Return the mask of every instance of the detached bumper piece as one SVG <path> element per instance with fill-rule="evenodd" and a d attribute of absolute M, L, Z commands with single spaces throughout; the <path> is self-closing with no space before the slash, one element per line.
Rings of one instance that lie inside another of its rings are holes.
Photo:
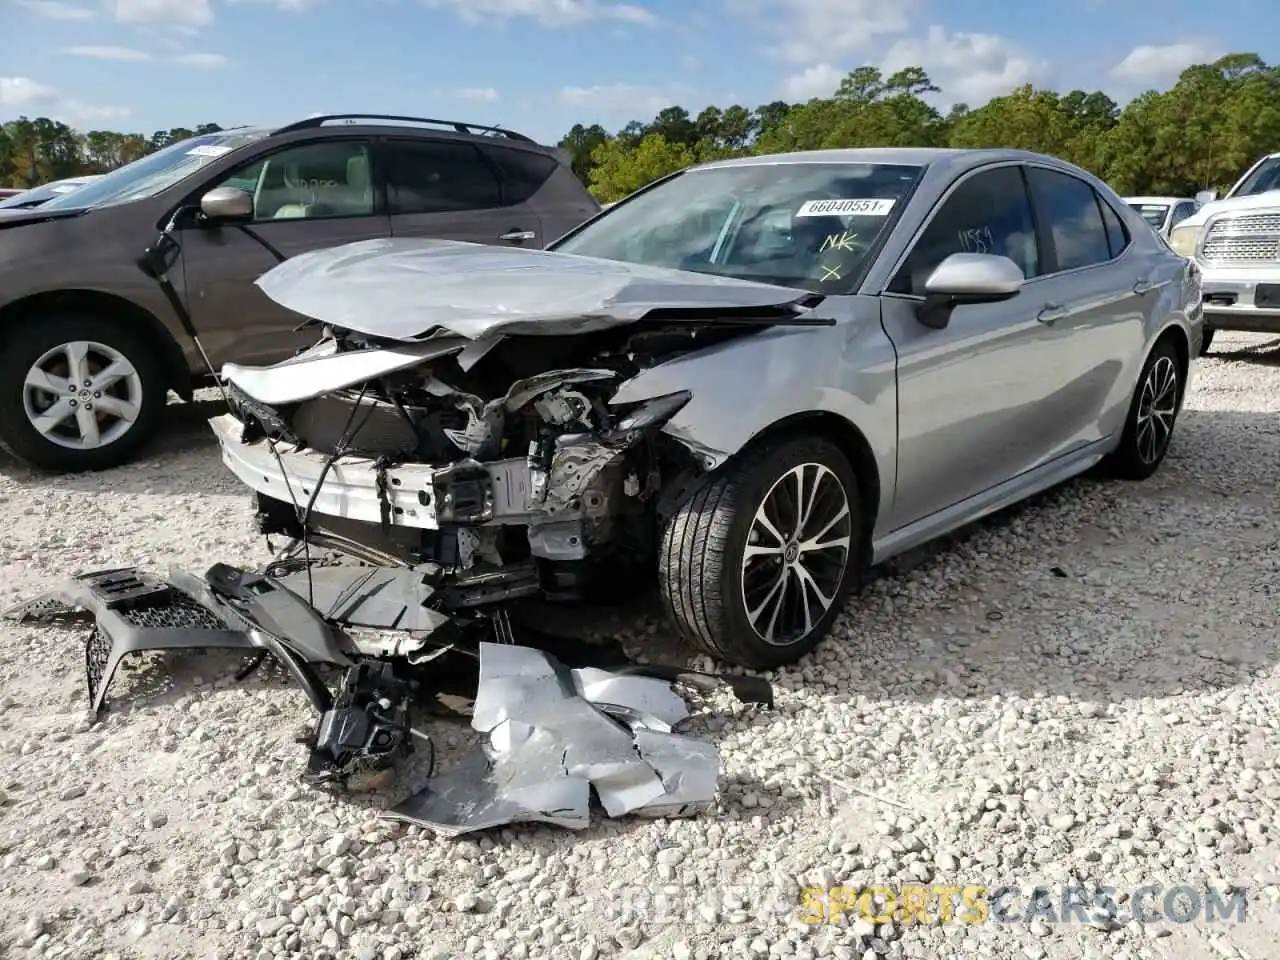
<path fill-rule="evenodd" d="M 489 740 L 383 816 L 426 827 L 448 837 L 520 822 L 542 822 L 579 830 L 589 826 L 592 791 L 608 816 L 681 817 L 695 815 L 712 805 L 718 792 L 719 757 L 714 745 L 672 731 L 689 713 L 686 703 L 671 687 L 672 671 L 635 665 L 619 671 L 566 668 L 545 652 L 512 644 L 480 644 L 480 676 L 471 725 Z M 764 681 L 679 672 L 679 677 L 702 686 L 731 680 L 738 698 L 772 705 L 772 690 Z"/>
<path fill-rule="evenodd" d="M 578 830 L 588 826 L 593 792 L 607 815 L 690 816 L 711 806 L 718 792 L 719 756 L 714 746 L 675 731 L 690 713 L 675 685 L 707 690 L 726 684 L 742 702 L 773 706 L 773 688 L 758 678 L 706 674 L 669 667 L 628 663 L 605 668 L 589 665 L 607 660 L 590 655 L 571 668 L 543 650 L 517 645 L 505 607 L 498 610 L 492 633 L 504 642 L 474 642 L 468 628 L 484 621 L 429 607 L 435 593 L 414 570 L 371 567 L 315 568 L 310 582 L 300 572 L 274 577 L 215 563 L 202 578 L 175 570 L 165 578 L 131 567 L 80 574 L 62 586 L 3 612 L 5 618 L 22 622 L 92 621 L 85 648 L 88 695 L 95 715 L 104 709 L 107 689 L 122 659 L 130 653 L 182 649 L 239 649 L 278 661 L 306 693 L 317 715 L 312 733 L 301 740 L 310 751 L 302 779 L 314 786 L 350 787 L 350 777 L 378 778 L 422 743 L 435 756 L 429 736 L 409 724 L 413 704 L 450 688 L 449 671 L 439 657 L 456 649 L 473 670 L 479 660 L 471 723 L 488 741 L 384 815 L 453 836 L 511 823 L 540 820 Z M 331 692 L 318 668 L 340 670 L 341 679 Z M 381 635 L 364 645 L 347 632 L 364 628 Z"/>
<path fill-rule="evenodd" d="M 175 572 L 167 581 L 132 567 L 82 573 L 56 589 L 4 611 L 3 618 L 23 622 L 50 623 L 68 620 L 92 620 L 94 625 L 86 641 L 85 654 L 88 694 L 92 711 L 99 715 L 105 706 L 106 691 L 121 661 L 129 654 L 147 651 L 190 649 L 255 649 L 247 633 L 230 626 L 201 601 L 208 591 L 202 580 Z"/>

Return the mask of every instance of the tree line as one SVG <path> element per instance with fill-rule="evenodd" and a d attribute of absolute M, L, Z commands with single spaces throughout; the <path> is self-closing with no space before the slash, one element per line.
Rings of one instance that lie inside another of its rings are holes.
<path fill-rule="evenodd" d="M 777 101 L 756 107 L 708 107 L 695 116 L 680 106 L 667 107 L 649 122 L 633 121 L 612 134 L 600 125 L 575 125 L 558 144 L 570 156 L 574 171 L 603 203 L 615 200 L 660 177 L 694 163 L 737 156 L 823 148 L 889 146 L 1010 147 L 1059 156 L 1099 175 L 1121 194 L 1165 194 L 1189 196 L 1206 187 L 1224 191 L 1261 155 L 1280 150 L 1280 71 L 1255 54 L 1235 52 L 1212 63 L 1189 66 L 1169 90 L 1144 92 L 1122 108 L 1102 91 L 1073 90 L 1065 94 L 1026 85 L 977 107 L 957 103 L 944 114 L 928 102 L 939 91 L 922 67 L 909 67 L 886 76 L 875 67 L 861 67 L 848 74 L 831 96 L 800 103 Z M 49 118 L 20 118 L 0 126 L 0 184 L 27 186 L 79 174 L 105 172 L 185 137 L 221 129 L 216 123 L 144 134 L 98 130 L 82 133 Z"/>

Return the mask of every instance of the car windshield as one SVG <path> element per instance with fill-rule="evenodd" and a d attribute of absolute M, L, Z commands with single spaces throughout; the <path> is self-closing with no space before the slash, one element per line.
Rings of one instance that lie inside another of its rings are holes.
<path fill-rule="evenodd" d="M 117 169 L 76 191 L 56 198 L 43 205 L 43 209 L 92 207 L 150 197 L 188 177 L 212 161 L 242 146 L 260 139 L 265 132 L 234 131 L 194 137 L 169 146 Z"/>
<path fill-rule="evenodd" d="M 862 163 L 766 163 L 691 170 L 620 204 L 554 247 L 559 252 L 691 271 L 826 292 L 845 287 L 852 276 L 861 270 L 895 209 L 906 200 L 922 168 L 915 166 Z"/>
<path fill-rule="evenodd" d="M 1162 227 L 1169 209 L 1169 205 L 1141 203 L 1132 203 L 1128 205 L 1154 227 L 1158 228 Z"/>
<path fill-rule="evenodd" d="M 56 180 L 43 186 L 26 189 L 21 193 L 0 201 L 0 210 L 28 209 L 26 207 L 41 206 L 47 200 L 75 191 L 96 178 L 88 178 L 81 180 Z"/>
<path fill-rule="evenodd" d="M 1263 162 L 1243 180 L 1237 188 L 1231 192 L 1230 196 L 1235 197 L 1256 195 L 1275 190 L 1280 189 L 1280 157 L 1273 157 Z"/>

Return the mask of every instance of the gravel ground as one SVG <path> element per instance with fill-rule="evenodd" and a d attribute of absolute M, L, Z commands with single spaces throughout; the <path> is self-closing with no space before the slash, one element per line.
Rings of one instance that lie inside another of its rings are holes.
<path fill-rule="evenodd" d="M 1181 958 L 1280 957 L 1280 676 L 1277 619 L 1280 549 L 1280 339 L 1222 333 L 1214 354 L 1201 363 L 1166 466 L 1144 485 L 1080 480 L 886 570 L 846 612 L 833 638 L 799 668 L 778 675 L 778 710 L 754 714 L 727 698 L 707 703 L 703 725 L 720 745 L 726 774 L 719 810 L 692 821 L 599 821 L 582 834 L 528 827 L 455 842 L 376 819 L 385 798 L 331 798 L 296 785 L 303 751 L 292 739 L 311 718 L 302 695 L 272 671 L 233 684 L 234 661 L 214 655 L 144 662 L 112 685 L 115 709 L 92 727 L 86 718 L 79 633 L 0 626 L 0 956 L 409 958 L 784 957 Z M 7 605 L 78 569 L 133 563 L 156 566 L 260 561 L 266 550 L 248 528 L 247 496 L 219 463 L 197 406 L 173 408 L 175 423 L 150 459 L 110 474 L 55 480 L 0 466 L 0 604 Z M 803 924 L 798 888 L 905 884 L 1060 886 L 1072 881 L 1116 888 L 1118 914 L 1086 910 L 1071 922 L 873 924 L 852 914 L 839 924 Z M 1182 885 L 1247 895 L 1245 922 L 1129 918 L 1124 891 Z M 662 646 L 664 627 L 651 605 L 625 622 L 630 638 Z M 445 763 L 470 741 L 467 727 L 431 723 Z"/>

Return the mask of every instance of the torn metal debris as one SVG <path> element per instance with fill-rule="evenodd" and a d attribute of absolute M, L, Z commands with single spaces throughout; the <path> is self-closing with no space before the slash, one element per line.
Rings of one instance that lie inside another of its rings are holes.
<path fill-rule="evenodd" d="M 687 816 L 706 808 L 718 791 L 718 755 L 713 745 L 673 732 L 690 712 L 673 683 L 706 690 L 725 683 L 741 701 L 773 706 L 770 684 L 748 676 L 720 676 L 655 665 L 623 664 L 566 666 L 549 652 L 515 644 L 510 616 L 474 617 L 426 583 L 423 572 L 402 566 L 367 564 L 349 562 L 312 568 L 289 558 L 275 560 L 261 574 L 217 563 L 201 577 L 174 570 L 166 577 L 130 567 L 85 573 L 5 612 L 4 618 L 27 622 L 92 621 L 85 648 L 89 700 L 95 714 L 105 709 L 107 689 L 121 661 L 132 652 L 233 648 L 280 662 L 305 692 L 317 714 L 303 778 L 312 784 L 344 786 L 352 775 L 389 769 L 423 745 L 435 760 L 430 736 L 410 724 L 414 709 L 447 688 L 446 658 L 479 664 L 471 723 L 488 742 L 389 813 L 450 835 L 535 819 L 576 828 L 587 826 L 592 790 L 608 815 Z M 333 689 L 322 674 L 340 672 Z"/>
<path fill-rule="evenodd" d="M 480 645 L 480 677 L 471 726 L 487 735 L 487 741 L 383 816 L 424 826 L 449 837 L 517 822 L 545 822 L 580 830 L 589 824 L 590 797 L 593 790 L 607 815 L 691 816 L 713 803 L 718 791 L 719 759 L 715 746 L 671 731 L 689 715 L 687 706 L 665 679 L 593 669 L 568 669 L 547 654 L 531 648 L 498 644 Z"/>

